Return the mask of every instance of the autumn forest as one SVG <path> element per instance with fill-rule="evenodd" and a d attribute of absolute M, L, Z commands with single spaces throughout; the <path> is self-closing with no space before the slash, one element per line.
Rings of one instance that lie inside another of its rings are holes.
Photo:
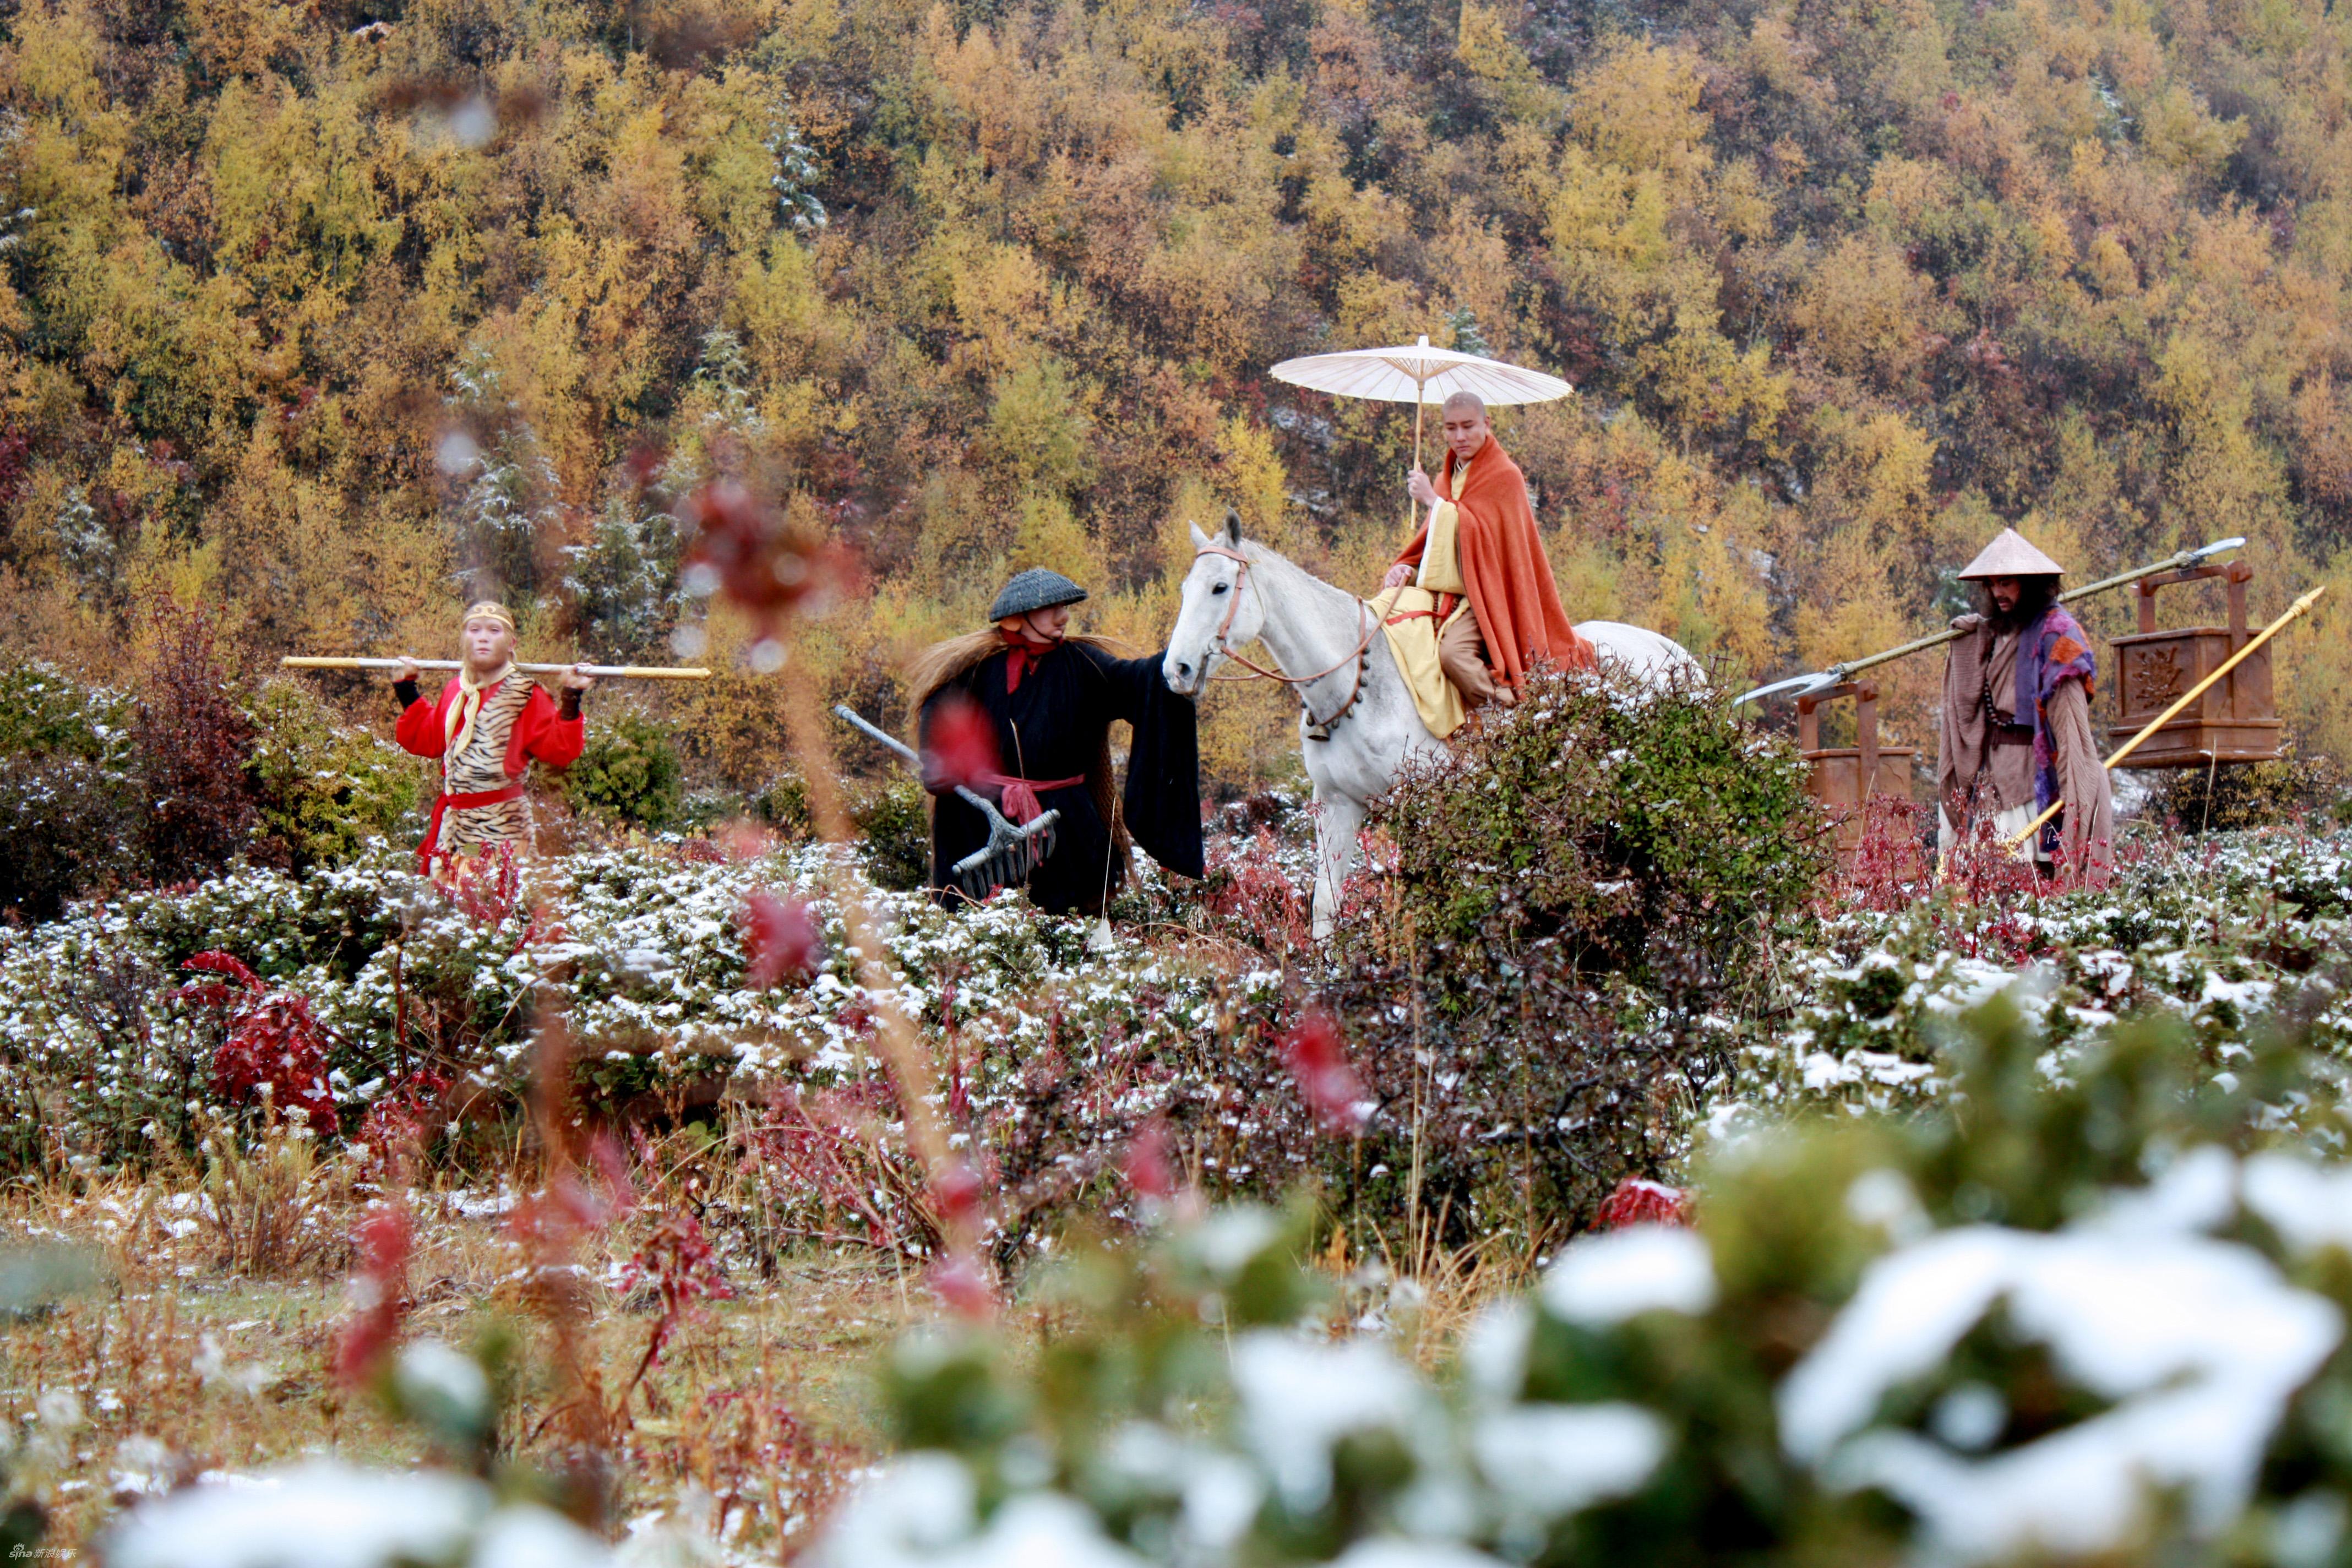
<path fill-rule="evenodd" d="M 1049 563 L 1096 586 L 1089 624 L 1150 648 L 1171 622 L 1190 521 L 1223 515 L 1335 579 L 1367 589 L 1402 533 L 1410 411 L 1307 395 L 1266 376 L 1285 356 L 1418 337 L 1539 366 L 1574 381 L 1577 397 L 1498 417 L 1528 475 L 1570 614 L 1654 626 L 1738 676 L 1786 674 L 1902 640 L 1959 608 L 1949 574 L 2005 522 L 2088 574 L 2229 533 L 2249 535 L 2258 616 L 2315 582 L 2352 577 L 2352 23 L 2315 0 L 1540 0 L 1000 3 L 996 0 L 30 0 L 1 22 L 0 637 L 88 677 L 124 676 L 158 595 L 215 607 L 226 647 L 257 674 L 283 652 L 446 653 L 457 605 L 495 591 L 521 611 L 526 655 L 706 658 L 722 677 L 689 697 L 631 695 L 712 786 L 754 790 L 779 763 L 770 697 L 741 671 L 748 633 L 682 590 L 677 505 L 713 474 L 734 473 L 859 562 L 858 585 L 796 647 L 833 692 L 903 721 L 895 672 L 911 646 L 971 626 L 1008 569 Z M 2330 679 L 2342 609 L 2278 652 L 2290 731 L 2307 751 L 2352 743 L 2352 694 Z M 1234 688 L 1212 702 L 1206 763 L 1232 788 L 1297 766 L 1281 700 Z M 1931 745 L 1932 658 L 1885 672 L 1895 737 Z M 390 700 L 356 682 L 321 689 L 356 719 L 388 723 Z M 2105 635 L 2127 629 L 2127 594 L 2085 616 Z"/>

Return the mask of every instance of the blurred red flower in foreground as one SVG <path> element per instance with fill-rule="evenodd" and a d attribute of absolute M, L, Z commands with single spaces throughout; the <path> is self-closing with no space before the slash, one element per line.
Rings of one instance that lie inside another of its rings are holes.
<path fill-rule="evenodd" d="M 926 783 L 935 787 L 978 784 L 1002 772 L 992 721 L 980 706 L 969 699 L 951 693 L 940 700 L 929 726 L 924 756 Z"/>
<path fill-rule="evenodd" d="M 695 491 L 680 507 L 681 519 L 695 531 L 686 559 L 688 589 L 703 596 L 718 592 L 753 615 L 765 629 L 784 614 L 814 609 L 855 588 L 855 556 L 842 544 L 793 528 L 779 511 L 763 502 L 738 480 L 722 477 Z"/>
<path fill-rule="evenodd" d="M 380 1367 L 396 1342 L 408 1304 L 406 1270 L 413 1242 L 412 1218 L 405 1205 L 374 1205 L 354 1226 L 351 1237 L 358 1264 L 347 1288 L 353 1312 L 338 1333 L 333 1366 L 335 1378 L 347 1388 L 365 1381 Z"/>
<path fill-rule="evenodd" d="M 982 1267 L 968 1255 L 955 1254 L 942 1258 L 929 1272 L 929 1285 L 950 1307 L 969 1320 L 979 1321 L 991 1316 L 995 1303 L 993 1290 Z"/>
<path fill-rule="evenodd" d="M 1283 1060 L 1298 1083 L 1304 1096 L 1328 1131 L 1352 1133 L 1360 1129 L 1368 1116 L 1361 1082 L 1348 1061 L 1339 1026 L 1328 1013 L 1318 1008 L 1309 1011 L 1279 1042 Z"/>
<path fill-rule="evenodd" d="M 1141 1197 L 1166 1202 L 1177 1193 L 1177 1182 L 1170 1160 L 1170 1142 L 1165 1125 L 1155 1118 L 1139 1128 L 1130 1140 L 1124 1163 L 1125 1178 Z"/>
<path fill-rule="evenodd" d="M 942 1216 L 951 1222 L 961 1220 L 972 1213 L 978 1203 L 982 1189 L 981 1178 L 970 1164 L 956 1160 L 938 1173 L 932 1184 L 933 1195 Z"/>
<path fill-rule="evenodd" d="M 1602 1230 L 1640 1224 L 1661 1224 L 1687 1226 L 1691 1224 L 1688 1192 L 1647 1179 L 1628 1177 L 1622 1181 L 1594 1214 L 1593 1229 Z"/>
<path fill-rule="evenodd" d="M 786 979 L 802 980 L 813 973 L 823 955 L 823 939 L 809 908 L 801 900 L 781 899 L 763 889 L 755 889 L 748 895 L 742 913 L 749 981 L 754 988 L 771 988 Z"/>

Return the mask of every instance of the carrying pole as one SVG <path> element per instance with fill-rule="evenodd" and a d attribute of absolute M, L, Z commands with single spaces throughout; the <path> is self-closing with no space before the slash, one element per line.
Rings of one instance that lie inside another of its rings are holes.
<path fill-rule="evenodd" d="M 1966 633 L 1958 629 L 1948 629 L 1913 640 L 1883 652 L 1832 666 L 1818 673 L 1769 683 L 1742 694 L 1733 701 L 1734 708 L 1766 696 L 1785 693 L 1805 694 L 1836 685 L 1862 671 L 1954 641 Z M 2062 605 L 2168 571 L 2186 569 L 2211 556 L 2245 546 L 2244 537 L 2234 537 L 2179 552 L 2159 562 L 2060 593 L 2055 601 Z"/>
<path fill-rule="evenodd" d="M 512 668 L 525 674 L 565 675 L 576 670 L 594 679 L 709 679 L 712 671 L 699 667 L 649 667 L 579 665 L 546 663 L 516 663 Z M 394 670 L 408 663 L 420 670 L 456 671 L 465 667 L 455 659 L 404 659 L 383 658 L 329 658 L 287 657 L 280 661 L 283 668 L 318 669 Z"/>
<path fill-rule="evenodd" d="M 2326 591 L 2325 584 L 2305 593 L 2284 613 L 2158 716 L 2102 763 L 2104 771 L 2112 771 L 2144 742 L 2276 634 L 2310 607 Z M 2064 807 L 2063 798 L 2055 801 L 2011 841 L 2012 847 L 2023 846 Z"/>

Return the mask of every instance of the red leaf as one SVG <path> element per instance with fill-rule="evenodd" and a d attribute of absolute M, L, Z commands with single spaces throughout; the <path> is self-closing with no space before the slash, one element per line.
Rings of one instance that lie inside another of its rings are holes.
<path fill-rule="evenodd" d="M 1304 1096 L 1328 1131 L 1352 1133 L 1360 1129 L 1369 1115 L 1361 1084 L 1347 1058 L 1339 1029 L 1328 1013 L 1319 1008 L 1309 1011 L 1279 1042 L 1283 1060 L 1298 1083 Z"/>
<path fill-rule="evenodd" d="M 972 785 L 1002 772 L 992 721 L 978 704 L 968 699 L 951 693 L 940 701 L 929 728 L 925 771 L 928 782 L 945 786 Z"/>
<path fill-rule="evenodd" d="M 1688 1192 L 1645 1179 L 1628 1177 L 1622 1181 L 1594 1214 L 1593 1228 L 1602 1230 L 1640 1224 L 1660 1224 L 1687 1227 L 1691 1224 Z"/>
<path fill-rule="evenodd" d="M 227 975 L 248 992 L 266 989 L 260 977 L 245 963 L 229 953 L 219 951 L 208 951 L 194 955 L 183 963 L 184 970 Z M 199 984 L 184 988 L 183 994 L 208 991 L 213 988 Z"/>
<path fill-rule="evenodd" d="M 798 900 L 784 900 L 762 889 L 755 889 L 747 897 L 742 915 L 749 981 L 755 988 L 767 989 L 788 978 L 801 981 L 813 973 L 823 956 L 823 941 L 810 909 Z"/>

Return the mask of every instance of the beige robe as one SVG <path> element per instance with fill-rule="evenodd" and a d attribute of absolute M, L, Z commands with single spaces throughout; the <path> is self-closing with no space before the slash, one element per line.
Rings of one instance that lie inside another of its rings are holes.
<path fill-rule="evenodd" d="M 1968 633 L 1952 645 L 1944 683 L 1937 773 L 1940 847 L 1948 854 L 1970 813 L 1991 813 L 1998 833 L 2013 839 L 2036 815 L 2032 745 L 1991 745 L 1983 697 L 1990 690 L 1996 721 L 2012 724 L 2019 632 L 1996 633 L 1981 616 L 1963 616 L 1952 624 Z M 2113 867 L 2114 812 L 2112 793 L 2092 726 L 2088 694 L 2079 680 L 2063 681 L 2045 706 L 2062 798 L 2061 836 L 2068 866 L 2087 868 L 2093 881 L 2103 881 Z"/>

